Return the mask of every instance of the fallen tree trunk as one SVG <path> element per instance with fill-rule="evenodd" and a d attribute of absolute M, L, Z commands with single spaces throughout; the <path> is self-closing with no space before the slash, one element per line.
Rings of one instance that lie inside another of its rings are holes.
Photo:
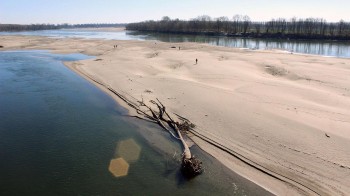
<path fill-rule="evenodd" d="M 154 121 L 158 123 L 161 127 L 168 131 L 173 137 L 181 141 L 182 145 L 184 149 L 182 156 L 182 165 L 181 169 L 185 176 L 191 178 L 196 176 L 202 173 L 203 169 L 202 168 L 202 162 L 193 156 L 192 155 L 190 150 L 186 142 L 183 138 L 181 131 L 185 132 L 194 127 L 194 125 L 187 120 L 182 119 L 182 122 L 180 123 L 176 121 L 168 114 L 164 105 L 157 99 L 157 101 L 151 100 L 150 102 L 158 107 L 158 112 L 155 111 L 150 107 L 142 101 L 138 101 L 141 107 L 146 107 L 152 115 L 144 114 L 147 113 L 139 108 L 136 110 L 145 116 L 144 117 L 148 120 Z M 176 131 L 177 137 L 175 135 L 172 131 Z M 165 122 L 168 126 L 166 128 Z M 171 128 L 172 130 L 168 129 Z"/>

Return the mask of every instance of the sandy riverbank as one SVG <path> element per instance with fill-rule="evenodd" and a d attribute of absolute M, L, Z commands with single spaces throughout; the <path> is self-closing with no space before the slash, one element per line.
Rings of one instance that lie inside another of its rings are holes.
<path fill-rule="evenodd" d="M 333 58 L 305 55 L 296 55 L 272 51 L 253 51 L 211 46 L 202 44 L 184 43 L 179 44 L 154 42 L 69 39 L 58 39 L 39 37 L 9 36 L 0 36 L 0 45 L 5 46 L 0 50 L 35 49 L 50 49 L 58 53 L 66 53 L 79 52 L 96 56 L 96 59 L 70 63 L 69 66 L 82 74 L 87 74 L 107 84 L 126 95 L 147 100 L 157 98 L 165 104 L 169 111 L 177 113 L 189 119 L 197 125 L 196 131 L 222 145 L 237 158 L 193 136 L 193 140 L 201 147 L 233 170 L 278 195 L 312 194 L 331 195 L 348 195 L 350 191 L 350 59 Z M 262 172 L 277 176 L 279 180 Z M 181 46 L 181 50 L 170 46 Z M 199 64 L 194 64 L 197 57 Z M 112 47 L 117 44 L 117 48 Z"/>

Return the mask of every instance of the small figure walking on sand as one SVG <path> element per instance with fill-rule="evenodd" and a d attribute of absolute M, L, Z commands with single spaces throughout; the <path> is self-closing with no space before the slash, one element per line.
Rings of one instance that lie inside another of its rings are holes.
<path fill-rule="evenodd" d="M 199 63 L 198 62 L 198 60 L 197 57 L 195 61 L 197 62 L 195 64 Z"/>
<path fill-rule="evenodd" d="M 180 47 L 179 45 L 179 49 L 180 51 Z"/>

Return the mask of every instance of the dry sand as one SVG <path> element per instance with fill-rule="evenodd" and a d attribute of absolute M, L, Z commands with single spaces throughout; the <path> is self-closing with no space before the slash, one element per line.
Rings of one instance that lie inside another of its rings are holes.
<path fill-rule="evenodd" d="M 143 41 L 116 41 L 73 39 L 58 39 L 38 37 L 10 36 L 0 36 L 0 45 L 4 46 L 3 50 L 32 49 L 50 49 L 58 53 L 80 52 L 91 55 L 95 55 L 96 59 L 65 63 L 70 67 L 80 73 L 92 76 L 128 96 L 146 100 L 158 98 L 166 105 L 168 110 L 186 117 L 197 125 L 196 131 L 226 148 L 233 156 L 194 136 L 189 135 L 200 147 L 211 154 L 231 169 L 278 195 L 350 195 L 350 59 L 291 54 L 278 51 L 254 51 L 211 46 L 202 44 L 188 43 L 179 44 Z M 170 46 L 181 46 L 181 50 Z M 197 57 L 199 64 L 194 64 Z M 112 47 L 118 43 L 117 49 Z"/>

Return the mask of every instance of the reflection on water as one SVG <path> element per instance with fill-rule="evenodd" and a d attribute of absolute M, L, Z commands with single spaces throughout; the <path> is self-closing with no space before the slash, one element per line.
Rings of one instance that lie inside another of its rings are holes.
<path fill-rule="evenodd" d="M 307 41 L 287 40 L 265 39 L 233 38 L 229 37 L 217 36 L 190 35 L 169 34 L 153 33 L 146 34 L 138 32 L 130 31 L 125 34 L 131 36 L 138 37 L 147 40 L 157 40 L 165 42 L 192 42 L 207 43 L 212 45 L 228 47 L 241 48 L 246 48 L 260 50 L 271 49 L 275 49 L 282 50 L 299 53 L 312 54 L 325 56 L 346 57 L 350 58 L 350 42 L 342 42 L 320 41 Z"/>
<path fill-rule="evenodd" d="M 178 34 L 147 33 L 131 31 L 121 31 L 117 32 L 109 31 L 99 31 L 79 29 L 64 29 L 60 30 L 49 30 L 39 31 L 17 32 L 0 32 L 0 35 L 29 35 L 44 36 L 64 38 L 69 37 L 108 39 L 117 40 L 157 40 L 165 42 L 192 42 L 207 43 L 213 45 L 229 47 L 242 48 L 257 49 L 261 50 L 268 49 L 276 49 L 299 53 L 312 54 L 325 56 L 344 57 L 350 58 L 350 42 L 315 41 L 277 40 L 279 39 L 250 39 L 234 38 L 219 36 L 188 35 Z"/>
<path fill-rule="evenodd" d="M 270 195 L 266 191 L 238 175 L 233 174 L 214 159 L 201 151 L 195 146 L 190 149 L 201 159 L 205 167 L 205 172 L 189 182 L 181 176 L 179 162 L 174 159 L 174 152 L 181 152 L 181 145 L 172 139 L 169 134 L 161 130 L 157 126 L 142 122 L 136 125 L 125 120 L 123 115 L 127 112 L 119 106 L 106 94 L 64 66 L 60 61 L 84 59 L 89 57 L 82 55 L 60 55 L 42 51 L 0 52 L 0 184 L 0 195 L 169 195 Z M 153 127 L 146 131 L 148 136 L 157 136 L 153 142 L 147 140 L 139 133 L 146 133 L 145 130 L 140 131 L 139 125 L 144 128 Z M 161 148 L 157 148 L 151 143 L 158 143 Z M 159 138 L 163 138 L 164 143 L 159 143 Z"/>

